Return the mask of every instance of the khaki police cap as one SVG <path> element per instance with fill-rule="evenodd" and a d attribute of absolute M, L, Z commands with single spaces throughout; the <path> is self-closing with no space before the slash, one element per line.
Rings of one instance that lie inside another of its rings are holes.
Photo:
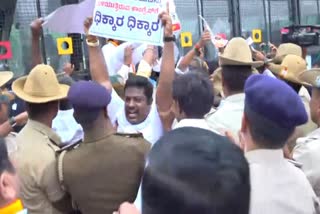
<path fill-rule="evenodd" d="M 301 80 L 299 79 L 299 75 L 305 70 L 307 69 L 307 65 L 306 61 L 302 58 L 298 56 L 294 55 L 287 55 L 284 59 L 281 65 L 281 70 L 279 74 L 278 75 L 283 79 L 294 83 L 303 84 Z"/>
<path fill-rule="evenodd" d="M 304 85 L 313 86 L 311 87 L 319 88 L 320 90 L 320 68 L 313 68 L 315 69 L 306 70 L 299 75 L 299 78 L 301 82 L 303 82 Z"/>

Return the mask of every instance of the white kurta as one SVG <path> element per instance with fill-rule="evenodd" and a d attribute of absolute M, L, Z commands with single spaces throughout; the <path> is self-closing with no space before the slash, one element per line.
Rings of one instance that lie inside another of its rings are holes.
<path fill-rule="evenodd" d="M 282 150 L 265 150 L 261 149 L 248 152 L 245 155 L 249 163 L 250 169 L 251 191 L 250 214 L 309 214 L 318 213 L 316 208 L 318 204 L 318 200 L 310 184 L 302 171 L 291 164 L 284 158 Z"/>
<path fill-rule="evenodd" d="M 54 119 L 52 123 L 52 129 L 60 136 L 61 140 L 64 145 L 71 144 L 75 143 L 83 139 L 84 133 L 82 128 L 81 125 L 76 122 L 73 116 L 74 111 L 75 110 L 72 109 L 68 110 L 59 110 L 57 115 Z"/>
<path fill-rule="evenodd" d="M 305 173 L 315 192 L 318 198 L 320 198 L 320 169 L 319 165 L 320 161 L 320 128 L 319 128 L 314 131 L 305 137 L 303 138 L 299 138 L 295 147 L 293 151 L 293 158 L 297 161 L 302 164 L 302 169 L 304 173 Z"/>
<path fill-rule="evenodd" d="M 113 125 L 117 125 L 117 131 L 127 133 L 142 133 L 144 138 L 153 145 L 159 138 L 163 135 L 164 131 L 160 117 L 157 108 L 155 101 L 152 104 L 149 115 L 147 117 L 142 123 L 133 125 L 126 119 L 125 110 L 125 103 L 118 95 L 113 89 L 111 94 L 112 98 L 107 110 L 108 110 L 108 115 Z"/>

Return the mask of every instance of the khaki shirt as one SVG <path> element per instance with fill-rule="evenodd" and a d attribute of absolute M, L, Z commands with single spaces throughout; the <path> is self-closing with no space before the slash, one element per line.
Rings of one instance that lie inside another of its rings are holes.
<path fill-rule="evenodd" d="M 310 100 L 305 96 L 300 96 L 305 107 L 306 111 L 308 114 L 308 122 L 305 124 L 301 126 L 298 126 L 297 129 L 301 130 L 301 132 L 303 137 L 308 135 L 310 133 L 316 129 L 317 129 L 317 125 L 313 122 L 312 122 L 310 114 L 310 108 L 309 104 Z"/>
<path fill-rule="evenodd" d="M 293 151 L 293 157 L 294 159 L 302 164 L 302 169 L 306 175 L 314 190 L 318 198 L 320 198 L 320 170 L 319 166 L 320 160 L 320 128 L 318 128 L 318 129 L 311 133 L 307 136 L 303 138 L 299 138 L 295 147 Z"/>
<path fill-rule="evenodd" d="M 15 152 L 18 148 L 17 141 L 17 133 L 13 132 L 11 132 L 5 137 L 6 147 L 7 145 L 8 154 L 10 155 Z"/>
<path fill-rule="evenodd" d="M 305 95 L 300 92 L 300 94 L 299 92 L 302 101 L 305 107 L 305 109 L 308 115 L 308 122 L 305 124 L 301 125 L 297 127 L 296 128 L 294 135 L 291 136 L 287 143 L 288 143 L 288 148 L 291 153 L 296 144 L 297 139 L 300 138 L 307 136 L 310 133 L 317 129 L 317 125 L 311 120 L 310 110 L 309 103 L 309 98 Z M 307 90 L 303 87 L 301 91 Z"/>
<path fill-rule="evenodd" d="M 62 154 L 59 158 L 59 171 L 59 175 L 63 185 L 70 194 L 73 200 L 79 209 L 84 214 L 110 214 L 114 211 L 118 210 L 120 204 L 126 201 L 131 202 L 135 200 L 143 173 L 145 164 L 146 155 L 149 151 L 150 147 L 150 143 L 143 139 L 142 135 L 138 134 L 124 135 L 103 133 L 93 134 L 85 131 L 85 137 L 84 142 L 80 144 L 77 148 Z"/>
<path fill-rule="evenodd" d="M 222 134 L 226 131 L 231 131 L 233 135 L 234 136 L 238 136 L 238 131 L 239 131 L 241 127 L 241 123 L 243 115 L 244 107 L 245 94 L 244 93 L 241 93 L 230 96 L 223 100 L 218 108 L 215 112 L 213 110 L 212 114 L 208 114 L 205 118 L 211 130 Z"/>
<path fill-rule="evenodd" d="M 53 131 L 52 129 L 38 122 L 31 120 L 29 120 L 26 125 L 17 136 L 18 143 L 18 150 L 13 154 L 13 158 L 16 165 L 21 187 L 21 197 L 25 207 L 28 211 L 29 214 L 58 214 L 61 213 L 52 206 L 52 202 L 56 202 L 63 198 L 65 193 L 62 191 L 59 183 L 56 166 L 57 166 L 55 151 L 59 150 L 60 138 Z"/>

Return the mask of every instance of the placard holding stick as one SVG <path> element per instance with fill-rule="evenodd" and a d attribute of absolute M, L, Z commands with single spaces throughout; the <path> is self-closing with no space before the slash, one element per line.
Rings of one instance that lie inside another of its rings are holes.
<path fill-rule="evenodd" d="M 93 23 L 90 29 L 90 34 L 102 37 L 126 41 L 151 44 L 159 46 L 163 44 L 163 29 L 162 24 L 158 17 L 159 13 L 162 11 L 163 7 L 161 0 L 144 2 L 142 1 L 113 0 L 96 0 L 96 3 L 93 16 Z"/>

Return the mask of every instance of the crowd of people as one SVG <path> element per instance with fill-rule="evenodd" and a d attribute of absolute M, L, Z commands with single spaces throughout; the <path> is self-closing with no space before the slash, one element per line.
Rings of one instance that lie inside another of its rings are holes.
<path fill-rule="evenodd" d="M 72 79 L 72 66 L 66 66 L 65 72 L 58 72 L 50 66 L 42 63 L 40 45 L 42 18 L 32 22 L 32 69 L 28 75 L 17 79 L 12 84 L 12 93 L 4 88 L 13 76 L 12 72 L 0 72 L 1 97 L 0 102 L 0 213 L 59 214 L 79 213 L 86 214 L 158 214 L 162 213 L 187 214 L 262 214 L 266 213 L 283 214 L 320 214 L 319 200 L 320 194 L 320 169 L 316 163 L 320 158 L 320 69 L 315 68 L 308 70 L 301 46 L 289 43 L 273 46 L 269 56 L 251 48 L 244 38 L 235 37 L 219 48 L 219 65 L 215 70 L 203 58 L 203 47 L 212 40 L 210 32 L 206 30 L 195 47 L 177 62 L 175 55 L 175 37 L 172 30 L 172 21 L 168 11 L 158 15 L 164 28 L 164 44 L 160 57 L 157 47 L 147 44 L 137 65 L 133 61 L 133 48 L 129 45 L 125 48 L 119 64 L 112 63 L 112 54 L 122 42 L 108 38 L 106 46 L 101 44 L 101 39 L 88 33 L 93 19 L 88 17 L 84 22 L 85 40 L 88 49 L 91 81 Z M 11 97 L 17 97 L 25 102 L 25 111 L 14 117 L 9 117 Z M 15 132 L 16 126 L 24 126 L 20 132 Z"/>

